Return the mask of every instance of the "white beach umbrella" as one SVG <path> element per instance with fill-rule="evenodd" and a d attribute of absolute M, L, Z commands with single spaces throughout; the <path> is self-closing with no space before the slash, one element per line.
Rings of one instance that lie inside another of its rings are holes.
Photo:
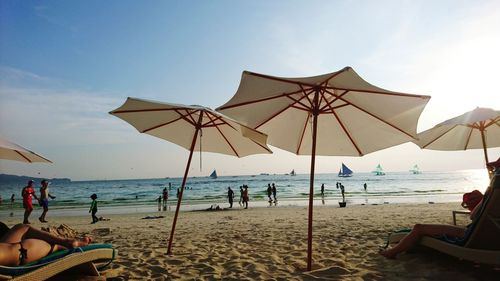
<path fill-rule="evenodd" d="M 48 163 L 52 163 L 51 161 L 44 157 L 19 145 L 4 139 L 0 137 L 0 159 L 12 160 L 16 161 L 32 163 L 35 162 Z"/>
<path fill-rule="evenodd" d="M 192 157 L 194 151 L 206 151 L 242 157 L 254 154 L 272 153 L 266 144 L 267 136 L 236 121 L 208 108 L 195 105 L 191 106 L 151 101 L 133 98 L 128 98 L 124 104 L 109 113 L 120 118 L 134 126 L 139 132 L 148 134 L 172 142 L 185 148 L 190 151 L 180 191 L 169 241 L 167 254 L 171 254 L 172 243 L 183 193 Z"/>
<path fill-rule="evenodd" d="M 308 246 L 307 268 L 311 271 L 312 255 L 312 220 L 315 155 L 361 156 L 365 154 L 403 143 L 415 139 L 418 118 L 430 97 L 393 92 L 376 87 L 366 82 L 349 66 L 339 71 L 313 77 L 297 78 L 284 78 L 244 71 L 237 93 L 225 104 L 217 109 L 219 111 L 267 134 L 269 144 L 300 155 L 311 155 L 310 187 L 309 194 Z"/>
<path fill-rule="evenodd" d="M 478 108 L 445 121 L 429 129 L 418 134 L 418 139 L 413 141 L 419 146 L 424 149 L 451 151 L 474 149 L 483 149 L 485 162 L 488 163 L 488 159 L 487 148 L 500 147 L 500 111 L 487 108 Z"/>

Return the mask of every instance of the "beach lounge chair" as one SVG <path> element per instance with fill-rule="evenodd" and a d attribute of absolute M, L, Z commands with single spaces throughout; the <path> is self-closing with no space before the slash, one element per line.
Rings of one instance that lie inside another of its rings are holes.
<path fill-rule="evenodd" d="M 99 270 L 111 263 L 116 254 L 116 250 L 109 244 L 92 244 L 87 246 L 71 249 L 58 251 L 47 256 L 39 260 L 20 266 L 14 267 L 0 266 L 0 280 L 10 280 L 14 281 L 29 280 L 45 280 L 59 274 L 72 274 L 94 276 L 99 276 Z"/>
<path fill-rule="evenodd" d="M 446 239 L 440 239 L 426 236 L 421 239 L 419 244 L 436 250 L 441 252 L 461 259 L 479 263 L 487 264 L 500 265 L 500 172 L 497 172 L 491 183 L 492 189 L 490 193 L 486 198 L 480 210 L 479 217 L 474 221 L 466 235 L 462 240 L 450 242 Z M 397 243 L 405 236 L 407 232 L 400 232 L 390 235 L 388 243 Z"/>

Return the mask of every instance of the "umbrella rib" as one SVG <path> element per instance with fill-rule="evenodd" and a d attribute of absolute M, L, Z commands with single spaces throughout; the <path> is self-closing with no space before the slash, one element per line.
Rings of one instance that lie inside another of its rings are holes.
<path fill-rule="evenodd" d="M 307 114 L 307 117 L 305 122 L 304 125 L 301 135 L 299 143 L 297 148 L 296 153 L 298 155 L 302 144 L 303 138 L 304 137 L 308 122 L 309 122 L 310 114 Z"/>
<path fill-rule="evenodd" d="M 185 115 L 178 110 L 174 110 L 180 115 L 180 119 L 181 118 L 192 125 L 196 127 L 198 125 L 194 120 L 191 113 L 186 110 L 185 113 L 186 113 Z M 188 117 L 189 115 L 189 119 Z"/>
<path fill-rule="evenodd" d="M 225 106 L 220 107 L 217 109 L 218 111 L 236 107 L 252 104 L 261 102 L 275 99 L 279 98 L 284 97 L 302 92 L 302 90 L 298 90 L 298 91 L 291 92 L 289 93 L 285 93 L 277 95 L 270 97 L 263 98 L 245 102 L 243 102 L 231 105 Z"/>
<path fill-rule="evenodd" d="M 500 117 L 498 118 L 499 120 L 492 120 L 488 123 L 486 123 L 484 127 L 487 128 L 485 127 L 489 127 L 495 124 L 498 126 L 500 126 L 497 122 L 500 121 Z"/>
<path fill-rule="evenodd" d="M 352 106 L 363 112 L 384 123 L 405 134 L 413 139 L 415 139 L 415 137 L 411 135 L 411 134 L 400 128 L 395 125 L 392 124 L 375 115 L 360 107 L 345 100 L 341 98 L 340 99 L 342 100 L 347 103 L 347 104 Z"/>
<path fill-rule="evenodd" d="M 296 101 L 292 104 L 288 105 L 283 109 L 277 112 L 267 119 L 265 120 L 261 123 L 255 127 L 253 128 L 256 129 L 257 129 L 274 118 L 288 109 L 294 106 L 295 104 L 296 103 L 305 97 L 304 95 L 302 98 Z"/>
<path fill-rule="evenodd" d="M 446 134 L 452 130 L 456 127 L 458 126 L 456 125 L 452 126 L 449 130 L 447 130 L 440 135 L 435 138 L 426 144 L 422 146 L 423 149 L 427 148 L 430 145 Z"/>
<path fill-rule="evenodd" d="M 430 96 L 422 95 L 417 95 L 405 93 L 397 92 L 385 92 L 374 90 L 368 90 L 349 88 L 342 88 L 331 86 L 333 87 L 323 87 L 329 89 L 335 89 L 351 91 L 362 92 L 368 92 L 378 94 L 389 95 L 402 96 L 415 97 L 426 98 L 430 98 Z M 289 80 L 285 78 L 281 78 L 257 73 L 248 71 L 246 71 L 247 74 L 259 77 L 286 83 L 301 85 L 312 87 L 318 87 L 318 85 L 310 84 L 311 83 L 300 82 Z M 343 73 L 351 67 L 347 67 L 335 73 L 325 81 L 319 84 L 326 83 L 337 75 Z"/>
<path fill-rule="evenodd" d="M 262 78 L 264 78 L 281 82 L 286 83 L 299 85 L 303 85 L 311 87 L 317 87 L 317 85 L 303 82 L 301 82 L 290 80 L 286 78 L 282 78 L 258 73 L 248 71 L 244 71 L 249 75 L 256 76 Z M 324 81 L 319 84 L 324 84 L 328 82 L 328 81 L 336 76 L 341 73 L 346 71 L 347 70 L 351 68 L 349 67 L 345 67 L 345 68 L 332 74 L 333 75 L 329 77 Z"/>
<path fill-rule="evenodd" d="M 466 142 L 463 150 L 466 150 L 469 144 L 471 137 L 472 134 L 474 129 L 475 129 L 474 127 L 470 127 L 470 132 L 469 130 L 468 136 L 466 140 Z M 477 129 L 481 130 L 478 128 L 477 128 Z"/>
<path fill-rule="evenodd" d="M 325 90 L 325 92 L 335 97 L 334 98 L 332 101 L 328 102 L 327 102 L 325 97 L 325 101 L 326 103 L 321 109 L 320 107 L 320 111 L 323 111 L 326 107 L 332 108 L 331 105 L 332 104 L 336 101 L 340 99 L 340 98 L 348 93 L 348 91 L 346 90 L 341 94 L 338 95 L 327 90 Z M 341 100 L 345 102 L 342 98 Z"/>
<path fill-rule="evenodd" d="M 240 156 L 224 134 L 219 127 L 220 126 L 215 125 L 215 127 L 220 134 L 221 135 L 232 150 L 236 156 L 240 158 Z M 212 116 L 211 116 L 207 114 L 207 117 L 211 120 L 212 120 Z"/>
<path fill-rule="evenodd" d="M 300 107 L 296 106 L 295 105 L 295 104 L 299 104 L 303 106 L 303 109 L 308 110 L 312 107 L 312 104 L 308 97 L 308 94 L 303 94 L 301 98 L 297 99 L 290 96 L 292 95 L 288 95 L 286 96 L 294 102 L 293 105 L 295 108 L 300 109 Z M 310 107 L 300 101 L 305 98 L 306 98 L 307 98 L 310 103 Z"/>
<path fill-rule="evenodd" d="M 118 110 L 110 112 L 113 114 L 128 113 L 146 112 L 164 111 L 176 111 L 183 108 L 160 108 L 156 109 L 145 109 L 127 110 Z"/>
<path fill-rule="evenodd" d="M 32 161 L 20 152 L 17 150 L 13 150 L 27 161 L 27 162 L 32 163 Z"/>
<path fill-rule="evenodd" d="M 352 144 L 358 152 L 359 156 L 363 156 L 363 154 L 349 132 L 348 133 L 347 129 L 341 120 L 338 115 L 331 106 L 330 104 L 329 107 L 331 109 L 331 113 L 334 115 L 344 132 L 347 136 L 351 142 Z"/>
<path fill-rule="evenodd" d="M 339 71 L 338 71 L 334 73 L 323 82 L 322 84 L 328 84 L 329 81 L 338 75 L 349 70 L 350 69 L 352 68 L 350 67 L 344 67 L 344 68 Z"/>
<path fill-rule="evenodd" d="M 430 96 L 424 95 L 418 95 L 405 93 L 397 92 L 385 92 L 374 90 L 367 90 L 351 88 L 330 87 L 325 87 L 325 89 L 340 90 L 344 90 L 354 92 L 361 92 L 377 94 L 384 95 L 394 96 L 398 96 L 416 98 L 430 99 Z"/>
<path fill-rule="evenodd" d="M 179 121 L 179 120 L 183 118 L 182 117 L 178 117 L 178 118 L 162 124 L 160 124 L 156 126 L 140 131 L 142 133 L 146 133 L 152 130 L 156 129 L 160 127 L 166 126 L 172 123 Z"/>

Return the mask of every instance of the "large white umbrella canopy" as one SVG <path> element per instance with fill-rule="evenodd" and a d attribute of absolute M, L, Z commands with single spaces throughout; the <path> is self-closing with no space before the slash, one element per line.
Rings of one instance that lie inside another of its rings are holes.
<path fill-rule="evenodd" d="M 482 108 L 478 107 L 476 109 L 445 121 L 429 129 L 418 134 L 418 139 L 414 140 L 417 145 L 424 149 L 450 151 L 474 149 L 483 149 L 486 164 L 488 161 L 487 148 L 500 147 L 500 111 L 488 108 Z"/>
<path fill-rule="evenodd" d="M 272 153 L 266 144 L 267 136 L 209 108 L 195 105 L 190 106 L 131 98 L 128 98 L 124 104 L 110 113 L 129 123 L 139 131 L 174 143 L 183 147 L 190 151 L 181 187 L 167 252 L 170 255 L 177 219 L 193 151 L 206 151 L 242 157 L 254 154 Z"/>
<path fill-rule="evenodd" d="M 32 163 L 36 162 L 47 163 L 52 163 L 50 160 L 38 154 L 19 145 L 9 141 L 0 137 L 0 159 L 12 160 L 16 161 Z"/>
<path fill-rule="evenodd" d="M 379 150 L 413 140 L 416 136 L 417 120 L 430 97 L 395 92 L 376 87 L 363 80 L 352 68 L 347 67 L 339 71 L 318 76 L 299 78 L 288 78 L 271 76 L 247 71 L 243 72 L 239 88 L 234 96 L 217 110 L 267 134 L 269 144 L 300 155 L 311 155 L 311 171 L 309 203 L 308 253 L 308 270 L 311 270 L 312 250 L 312 216 L 315 155 L 361 156 Z"/>

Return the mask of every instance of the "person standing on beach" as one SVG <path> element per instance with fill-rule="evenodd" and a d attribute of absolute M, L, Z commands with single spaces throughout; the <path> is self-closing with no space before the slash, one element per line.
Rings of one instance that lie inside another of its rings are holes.
<path fill-rule="evenodd" d="M 163 211 L 166 211 L 167 209 L 168 193 L 168 192 L 167 188 L 164 188 L 162 193 L 163 205 Z"/>
<path fill-rule="evenodd" d="M 343 185 L 341 184 L 339 184 L 340 190 L 341 190 L 341 194 L 343 199 L 343 202 L 345 202 L 345 196 L 344 192 L 345 194 L 345 189 Z"/>
<path fill-rule="evenodd" d="M 272 189 L 271 184 L 268 183 L 267 191 L 267 195 L 269 199 L 269 203 L 272 203 L 272 198 L 271 200 L 272 193 Z"/>
<path fill-rule="evenodd" d="M 228 188 L 228 199 L 230 206 L 229 208 L 232 208 L 233 204 L 234 194 L 233 190 L 229 187 Z"/>
<path fill-rule="evenodd" d="M 10 200 L 11 202 L 11 208 L 13 204 L 14 204 L 15 200 L 15 196 L 14 192 L 11 196 Z"/>
<path fill-rule="evenodd" d="M 158 206 L 158 211 L 160 212 L 162 209 L 162 196 L 160 195 L 157 200 Z"/>
<path fill-rule="evenodd" d="M 97 205 L 97 195 L 95 193 L 90 196 L 90 197 L 92 200 L 91 206 L 89 210 L 89 213 L 91 213 L 92 219 L 92 224 L 98 222 L 98 218 L 97 218 L 96 214 L 98 210 Z"/>
<path fill-rule="evenodd" d="M 324 188 L 324 182 L 321 186 L 321 192 L 320 190 L 321 194 L 321 197 L 324 197 L 324 190 L 325 186 Z"/>
<path fill-rule="evenodd" d="M 33 188 L 34 181 L 33 180 L 29 180 L 28 185 L 23 188 L 22 190 L 23 206 L 25 210 L 23 224 L 30 224 L 29 219 L 29 217 L 32 211 L 33 211 L 32 198 L 33 197 L 38 200 L 38 199 Z"/>
<path fill-rule="evenodd" d="M 248 207 L 249 196 L 248 191 L 248 186 L 246 185 L 244 185 L 243 193 L 242 195 L 243 205 L 246 207 L 243 209 L 247 209 Z"/>
<path fill-rule="evenodd" d="M 40 222 L 44 223 L 48 222 L 45 219 L 46 215 L 48 211 L 49 198 L 54 199 L 57 197 L 51 195 L 48 188 L 49 182 L 45 179 L 41 181 L 40 196 L 40 201 L 39 199 L 40 204 L 43 208 L 43 211 L 39 219 Z"/>
<path fill-rule="evenodd" d="M 274 199 L 274 203 L 277 204 L 277 192 L 276 188 L 275 183 L 272 183 L 272 192 Z"/>
<path fill-rule="evenodd" d="M 243 186 L 240 186 L 240 196 L 239 205 L 242 206 L 243 200 L 243 192 L 244 194 Z"/>
<path fill-rule="evenodd" d="M 367 185 L 365 182 L 363 186 L 364 188 L 365 193 L 367 190 Z"/>

